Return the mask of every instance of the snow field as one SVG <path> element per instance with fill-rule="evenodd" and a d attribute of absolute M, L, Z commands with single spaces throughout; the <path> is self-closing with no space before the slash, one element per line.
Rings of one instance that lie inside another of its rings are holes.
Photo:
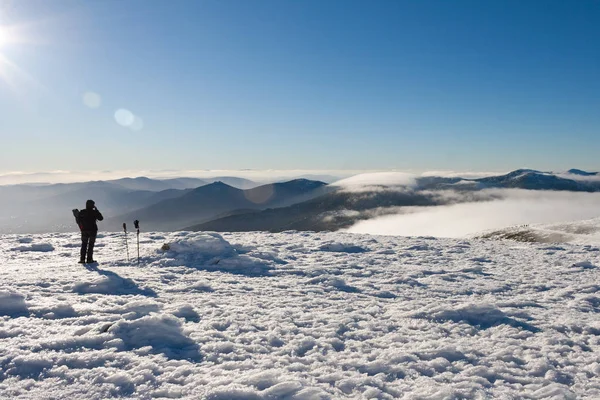
<path fill-rule="evenodd" d="M 253 233 L 225 234 L 180 232 L 141 234 L 141 262 L 125 260 L 123 234 L 105 234 L 98 238 L 96 256 L 101 265 L 78 265 L 78 234 L 0 235 L 0 398 L 104 398 L 275 399 L 582 399 L 600 399 L 600 286 L 599 281 L 600 249 L 592 245 L 550 245 L 492 241 L 390 237 L 333 233 Z M 130 255 L 135 255 L 135 235 L 129 239 Z"/>

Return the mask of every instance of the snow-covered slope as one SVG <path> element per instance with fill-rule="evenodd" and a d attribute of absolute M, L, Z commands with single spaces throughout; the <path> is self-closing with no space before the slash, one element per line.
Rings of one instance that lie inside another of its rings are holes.
<path fill-rule="evenodd" d="M 0 399 L 84 398 L 88 399 L 125 398 L 248 399 L 600 399 L 600 249 L 589 245 L 553 245 L 449 239 L 384 237 L 338 233 L 218 234 L 182 233 L 141 235 L 141 264 L 126 261 L 123 235 L 111 234 L 98 238 L 97 258 L 102 264 L 88 267 L 77 264 L 78 234 L 0 235 Z"/>
<path fill-rule="evenodd" d="M 537 224 L 513 226 L 498 230 L 492 230 L 475 235 L 476 238 L 491 239 L 505 239 L 523 242 L 554 243 L 600 244 L 600 218 L 593 218 L 595 219 L 549 224 Z"/>

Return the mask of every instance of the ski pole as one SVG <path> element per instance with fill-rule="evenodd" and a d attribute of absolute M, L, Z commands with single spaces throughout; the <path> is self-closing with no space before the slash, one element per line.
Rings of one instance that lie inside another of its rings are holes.
<path fill-rule="evenodd" d="M 134 222 L 134 226 L 137 230 L 137 248 L 138 264 L 139 266 L 140 261 L 139 244 L 139 235 L 140 231 L 139 226 L 139 220 L 135 220 Z"/>
<path fill-rule="evenodd" d="M 129 253 L 128 249 L 127 232 L 126 223 L 123 223 L 123 227 L 124 233 L 127 256 L 127 260 L 129 263 Z"/>

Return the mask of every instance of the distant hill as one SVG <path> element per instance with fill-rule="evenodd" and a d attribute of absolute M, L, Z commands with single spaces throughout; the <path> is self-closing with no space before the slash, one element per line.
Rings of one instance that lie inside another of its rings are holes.
<path fill-rule="evenodd" d="M 476 179 L 449 178 L 434 176 L 423 177 L 417 178 L 418 187 L 423 190 L 477 190 L 493 188 L 508 189 L 551 190 L 561 190 L 577 192 L 595 192 L 600 191 L 600 183 L 591 181 L 574 180 L 565 175 L 559 176 L 553 173 L 538 171 L 530 169 L 518 169 L 507 174 Z M 580 171 L 575 175 L 586 176 L 592 176 L 596 174 L 594 173 L 577 170 L 570 170 L 569 173 L 576 174 L 571 171 Z"/>
<path fill-rule="evenodd" d="M 325 174 L 305 174 L 294 178 L 297 179 L 304 179 L 320 181 L 324 182 L 329 184 L 337 181 L 341 179 L 341 178 L 342 177 Z"/>
<path fill-rule="evenodd" d="M 600 173 L 596 172 L 587 172 L 582 170 L 576 169 L 571 169 L 567 171 L 568 174 L 584 176 L 596 176 Z"/>
<path fill-rule="evenodd" d="M 222 182 L 217 182 L 197 188 L 182 196 L 166 200 L 114 218 L 111 222 L 116 225 L 120 221 L 127 221 L 137 219 L 142 221 L 146 230 L 174 230 L 213 219 L 221 214 L 234 212 L 241 209 L 252 210 L 261 210 L 269 207 L 284 206 L 303 201 L 321 194 L 326 190 L 326 184 L 322 182 L 300 179 L 287 182 L 264 185 L 252 189 L 244 190 L 235 188 Z"/>
<path fill-rule="evenodd" d="M 551 190 L 585 192 L 593 192 L 600 191 L 600 182 L 576 180 L 563 176 L 557 176 L 556 174 L 527 169 L 519 169 L 504 175 L 473 179 L 437 177 L 421 177 L 416 180 L 420 189 L 435 190 L 451 189 L 452 190 L 479 190 L 489 188 L 512 188 L 532 190 Z M 581 171 L 576 175 L 587 176 L 595 175 L 593 173 L 588 173 Z"/>
<path fill-rule="evenodd" d="M 210 183 L 205 180 L 194 178 L 182 178 L 166 179 L 162 180 L 158 179 L 152 179 L 145 177 L 139 177 L 135 178 L 125 178 L 107 181 L 109 183 L 114 183 L 131 190 L 160 191 L 172 189 L 176 189 L 181 190 L 199 187 Z"/>
<path fill-rule="evenodd" d="M 223 177 L 219 177 L 205 178 L 204 180 L 209 183 L 221 182 L 233 187 L 244 190 L 251 189 L 256 187 L 261 186 L 261 184 L 248 179 L 236 177 L 224 176 Z"/>
<path fill-rule="evenodd" d="M 559 177 L 553 174 L 527 169 L 520 169 L 505 175 L 482 178 L 473 180 L 484 187 L 507 188 L 516 188 L 534 190 L 549 190 L 594 192 L 600 189 L 598 185 L 591 183 L 587 183 L 570 179 Z"/>
<path fill-rule="evenodd" d="M 199 178 L 191 178 L 187 177 L 164 179 L 151 179 L 146 177 L 128 178 L 124 178 L 107 181 L 109 183 L 114 183 L 131 190 L 139 190 L 160 191 L 170 189 L 176 189 L 180 190 L 197 188 L 215 182 L 223 182 L 230 186 L 244 190 L 260 186 L 260 184 L 250 180 L 243 178 L 224 176 L 225 177 Z"/>
<path fill-rule="evenodd" d="M 145 177 L 138 177 L 103 181 L 96 181 L 61 184 L 35 185 L 26 184 L 14 185 L 0 185 L 0 233 L 38 233 L 52 231 L 68 231 L 74 228 L 72 220 L 71 209 L 84 207 L 86 199 L 94 199 L 100 210 L 108 216 L 125 214 L 131 211 L 147 207 L 153 204 L 183 196 L 193 189 L 207 185 L 210 180 L 191 178 L 153 179 Z M 245 188 L 255 188 L 257 184 L 247 179 L 232 177 L 222 178 L 237 186 Z M 110 226 L 114 229 L 119 229 L 116 224 L 111 225 L 104 223 L 105 227 Z"/>
<path fill-rule="evenodd" d="M 456 189 L 456 185 L 460 182 L 469 182 L 473 185 L 476 185 L 476 182 L 470 181 L 462 178 L 429 176 L 427 177 L 421 177 L 417 178 L 417 187 L 422 190 L 435 190 Z"/>
<path fill-rule="evenodd" d="M 111 213 L 118 212 L 123 212 L 143 207 L 168 199 L 182 196 L 191 190 L 185 190 L 169 189 L 160 191 L 136 190 L 131 190 L 105 182 L 95 182 L 69 191 L 24 203 L 28 207 L 32 209 L 42 209 L 46 212 L 53 211 L 71 210 L 73 208 L 83 208 L 87 199 L 93 199 L 100 209 Z"/>
<path fill-rule="evenodd" d="M 157 189 L 174 185 L 184 185 L 196 183 L 191 181 L 180 183 L 172 182 L 165 184 L 154 184 L 158 181 L 142 178 L 135 178 L 117 181 L 98 181 L 64 184 L 42 185 L 22 185 L 0 186 L 0 233 L 35 233 L 51 231 L 63 232 L 74 229 L 73 220 L 71 212 L 73 208 L 83 208 L 87 199 L 95 200 L 100 210 L 107 215 L 118 215 L 168 199 L 174 198 L 185 194 L 191 189 L 139 190 L 134 190 L 129 187 L 152 187 Z"/>

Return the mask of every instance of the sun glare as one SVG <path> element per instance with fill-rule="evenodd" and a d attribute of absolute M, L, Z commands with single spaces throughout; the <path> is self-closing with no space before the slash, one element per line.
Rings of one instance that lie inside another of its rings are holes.
<path fill-rule="evenodd" d="M 11 41 L 11 36 L 9 31 L 6 27 L 0 26 L 0 50 Z"/>
<path fill-rule="evenodd" d="M 15 92 L 19 92 L 19 88 L 24 82 L 31 81 L 31 79 L 28 74 L 23 71 L 16 63 L 9 58 L 6 52 L 8 45 L 15 44 L 17 37 L 14 33 L 16 31 L 11 27 L 0 25 L 0 83 L 8 84 L 8 87 Z"/>
<path fill-rule="evenodd" d="M 8 34 L 6 28 L 0 26 L 0 46 L 1 48 L 4 44 L 8 43 Z"/>
<path fill-rule="evenodd" d="M 8 44 L 15 42 L 17 38 L 15 34 L 15 32 L 14 27 L 0 25 L 0 50 Z"/>

